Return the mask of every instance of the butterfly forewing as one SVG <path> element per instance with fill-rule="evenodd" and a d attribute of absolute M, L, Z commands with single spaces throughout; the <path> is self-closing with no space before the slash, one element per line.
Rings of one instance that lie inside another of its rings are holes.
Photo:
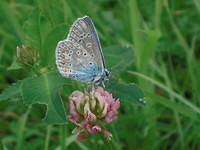
<path fill-rule="evenodd" d="M 104 69 L 104 61 L 101 48 L 99 41 L 99 39 L 95 28 L 93 24 L 91 19 L 90 18 L 86 16 L 87 17 L 80 18 L 76 20 L 72 26 L 68 35 L 67 40 L 77 43 L 83 47 L 87 52 L 95 61 L 100 68 Z"/>

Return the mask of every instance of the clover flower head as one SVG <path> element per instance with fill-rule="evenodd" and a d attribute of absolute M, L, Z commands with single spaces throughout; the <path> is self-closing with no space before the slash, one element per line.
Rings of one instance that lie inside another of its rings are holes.
<path fill-rule="evenodd" d="M 105 138 L 111 140 L 112 136 L 112 134 L 103 127 L 100 123 L 103 122 L 110 124 L 111 123 L 115 120 L 117 119 L 118 110 L 120 106 L 120 102 L 119 100 L 115 100 L 112 95 L 101 87 L 97 87 L 95 90 L 89 93 L 87 92 L 74 91 L 69 97 L 69 110 L 70 116 L 69 120 L 77 126 L 72 132 L 73 133 L 77 133 L 78 135 L 77 139 L 78 141 L 82 141 L 86 140 L 89 135 L 92 134 L 99 133 L 103 134 Z"/>
<path fill-rule="evenodd" d="M 20 65 L 28 67 L 32 66 L 37 62 L 39 55 L 38 49 L 28 46 L 23 45 L 21 46 L 17 46 L 17 61 Z"/>

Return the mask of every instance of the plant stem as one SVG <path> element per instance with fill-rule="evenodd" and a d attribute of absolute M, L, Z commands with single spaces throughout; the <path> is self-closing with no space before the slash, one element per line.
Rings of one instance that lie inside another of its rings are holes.
<path fill-rule="evenodd" d="M 19 127 L 17 135 L 16 150 L 22 150 L 23 148 L 22 149 L 23 141 L 23 134 L 25 127 L 25 126 L 29 112 L 30 112 L 30 108 L 28 108 L 25 114 L 20 118 L 19 123 Z"/>
<path fill-rule="evenodd" d="M 176 120 L 177 128 L 179 133 L 181 144 L 181 149 L 185 150 L 183 149 L 185 149 L 184 142 L 184 136 L 182 128 L 181 121 L 180 117 L 176 110 L 173 110 L 175 119 Z M 168 77 L 167 72 L 165 68 L 166 68 L 166 65 L 164 69 L 163 70 L 164 74 L 163 78 L 164 77 L 167 87 L 171 89 L 173 88 L 170 82 L 169 75 Z M 173 101 L 175 101 L 174 95 L 173 97 L 170 93 L 169 95 L 170 99 Z"/>
<path fill-rule="evenodd" d="M 190 107 L 193 111 L 198 113 L 199 115 L 200 113 L 200 108 L 195 105 L 183 97 L 177 93 L 175 92 L 171 89 L 167 87 L 163 84 L 149 77 L 144 75 L 145 74 L 141 74 L 137 72 L 128 71 L 128 73 L 131 73 L 129 74 L 135 75 L 150 82 L 155 85 L 161 88 L 165 91 L 172 95 L 174 97 L 178 100 L 183 103 L 187 106 Z"/>
<path fill-rule="evenodd" d="M 47 128 L 47 130 L 45 142 L 44 150 L 48 150 L 50 138 L 51 133 L 52 125 L 48 125 Z"/>
<path fill-rule="evenodd" d="M 67 131 L 66 124 L 64 124 L 60 126 L 60 140 L 61 150 L 66 150 L 66 136 L 67 132 L 65 131 Z"/>

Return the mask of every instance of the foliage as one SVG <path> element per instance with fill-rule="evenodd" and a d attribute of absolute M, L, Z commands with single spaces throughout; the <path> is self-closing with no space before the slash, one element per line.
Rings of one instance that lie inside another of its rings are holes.
<path fill-rule="evenodd" d="M 0 149 L 32 150 L 39 149 L 68 149 L 72 150 L 81 149 L 114 149 L 118 150 L 131 149 L 149 150 L 164 149 L 181 150 L 188 149 L 195 150 L 200 148 L 199 128 L 200 98 L 199 90 L 200 84 L 199 77 L 200 73 L 199 60 L 199 40 L 200 4 L 197 0 L 185 1 L 153 0 L 149 1 L 141 0 L 98 0 L 94 1 L 72 0 L 48 0 L 14 1 L 2 0 L 0 7 L 0 18 L 1 22 L 0 37 L 0 92 Z M 113 72 L 110 80 L 105 82 L 106 88 L 115 98 L 119 98 L 122 104 L 118 119 L 109 129 L 113 134 L 113 139 L 110 143 L 97 134 L 84 143 L 79 143 L 75 141 L 76 136 L 71 134 L 72 124 L 67 123 L 67 98 L 74 89 L 82 90 L 86 86 L 75 81 L 62 77 L 57 71 L 55 64 L 55 48 L 58 41 L 66 38 L 70 26 L 75 19 L 86 15 L 90 16 L 93 20 L 98 32 L 105 57 L 106 65 Z M 16 47 L 22 45 L 32 47 L 38 50 L 39 59 L 27 68 L 18 64 L 16 54 Z M 146 105 L 142 105 L 145 95 Z M 42 117 L 45 122 L 41 121 Z"/>

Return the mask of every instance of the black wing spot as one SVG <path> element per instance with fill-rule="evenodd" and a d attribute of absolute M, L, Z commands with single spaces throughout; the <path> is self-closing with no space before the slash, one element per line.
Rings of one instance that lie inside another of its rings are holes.
<path fill-rule="evenodd" d="M 91 54 L 91 57 L 94 58 L 94 54 Z"/>
<path fill-rule="evenodd" d="M 85 52 L 82 54 L 86 57 L 87 56 L 87 52 Z"/>
<path fill-rule="evenodd" d="M 95 64 L 91 61 L 87 64 L 91 65 Z"/>

